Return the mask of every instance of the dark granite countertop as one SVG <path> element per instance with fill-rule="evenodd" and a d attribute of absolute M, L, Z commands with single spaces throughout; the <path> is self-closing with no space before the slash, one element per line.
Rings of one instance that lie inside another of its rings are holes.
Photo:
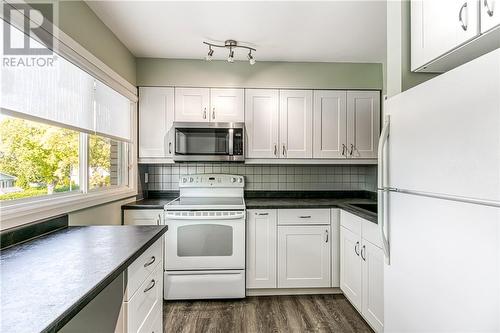
<path fill-rule="evenodd" d="M 245 204 L 247 209 L 289 209 L 312 208 L 340 208 L 350 212 L 360 217 L 375 223 L 377 223 L 377 214 L 372 212 L 349 205 L 353 203 L 377 203 L 374 200 L 359 198 L 361 199 L 351 198 L 346 199 L 332 198 L 245 198 Z"/>
<path fill-rule="evenodd" d="M 164 191 L 166 192 L 158 191 L 151 191 L 151 192 L 148 198 L 139 199 L 133 202 L 122 205 L 121 209 L 163 209 L 164 205 L 175 199 L 179 197 L 179 191 Z"/>
<path fill-rule="evenodd" d="M 349 204 L 358 203 L 376 203 L 376 193 L 365 191 L 245 191 L 245 203 L 247 209 L 265 209 L 308 208 L 339 208 L 343 209 L 372 222 L 377 223 L 377 214 L 351 205 Z M 122 209 L 163 209 L 164 205 L 178 197 L 178 192 L 152 192 L 153 198 L 142 199 L 122 206 Z"/>
<path fill-rule="evenodd" d="M 54 332 L 61 328 L 148 248 L 166 232 L 166 226 L 90 226 L 86 227 L 69 227 L 2 250 L 0 254 L 0 288 L 1 292 L 0 309 L 0 331 L 9 333 Z"/>

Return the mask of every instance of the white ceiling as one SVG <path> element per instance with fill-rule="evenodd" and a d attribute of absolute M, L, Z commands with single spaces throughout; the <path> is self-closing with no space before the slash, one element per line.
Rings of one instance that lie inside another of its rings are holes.
<path fill-rule="evenodd" d="M 281 61 L 333 62 L 382 62 L 385 56 L 386 24 L 386 9 L 385 0 L 361 1 L 345 1 L 302 2 L 290 1 L 266 2 L 219 2 L 211 1 L 199 2 L 145 1 L 87 1 L 89 6 L 129 49 L 136 57 L 147 57 L 193 59 L 203 59 L 208 50 L 202 41 L 222 42 L 227 39 L 233 39 L 256 48 L 255 56 L 256 60 Z M 226 59 L 228 51 L 216 48 L 214 58 Z M 246 59 L 247 51 L 235 51 L 235 59 Z"/>

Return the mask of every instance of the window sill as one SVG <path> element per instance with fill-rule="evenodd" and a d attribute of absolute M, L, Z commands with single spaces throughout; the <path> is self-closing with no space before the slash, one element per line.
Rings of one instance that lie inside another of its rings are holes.
<path fill-rule="evenodd" d="M 0 215 L 1 221 L 0 226 L 0 230 L 3 230 L 29 223 L 38 220 L 62 214 L 65 214 L 94 206 L 103 204 L 123 199 L 137 195 L 137 190 L 129 188 L 115 188 L 117 189 L 104 190 L 86 193 L 79 193 L 64 195 L 37 200 L 25 201 L 13 204 L 3 204 L 0 208 Z"/>

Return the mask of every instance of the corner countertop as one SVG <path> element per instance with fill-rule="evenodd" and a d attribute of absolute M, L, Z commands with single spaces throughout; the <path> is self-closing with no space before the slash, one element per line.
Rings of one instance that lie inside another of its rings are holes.
<path fill-rule="evenodd" d="M 90 226 L 86 227 L 69 227 L 2 250 L 0 254 L 0 290 L 2 296 L 0 302 L 0 331 L 9 333 L 54 332 L 61 328 L 148 248 L 166 232 L 166 226 Z"/>

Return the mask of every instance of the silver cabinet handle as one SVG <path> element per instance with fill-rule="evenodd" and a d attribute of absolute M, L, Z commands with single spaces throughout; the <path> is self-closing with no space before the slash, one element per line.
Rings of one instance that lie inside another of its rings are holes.
<path fill-rule="evenodd" d="M 172 152 L 172 148 L 171 150 L 172 146 L 172 142 L 169 142 L 169 154 L 173 153 Z"/>
<path fill-rule="evenodd" d="M 361 251 L 361 259 L 362 257 L 363 261 L 366 261 L 366 259 L 365 255 L 366 249 L 365 245 L 363 245 Z"/>
<path fill-rule="evenodd" d="M 262 216 L 266 216 L 270 214 L 268 213 L 254 213 L 257 215 Z"/>
<path fill-rule="evenodd" d="M 465 31 L 467 30 L 467 23 L 464 23 L 462 15 L 465 8 L 466 10 L 467 8 L 467 2 L 465 2 L 461 7 L 459 13 L 459 21 L 461 24 L 462 29 Z M 467 16 L 468 18 L 468 15 Z"/>
<path fill-rule="evenodd" d="M 488 0 L 484 0 L 484 6 L 486 9 L 487 14 L 491 17 L 493 16 L 494 12 L 494 11 L 489 5 Z"/>
<path fill-rule="evenodd" d="M 359 241 L 357 241 L 355 246 L 354 250 L 357 256 L 361 255 L 360 254 L 358 249 L 360 244 Z"/>
<path fill-rule="evenodd" d="M 144 288 L 144 293 L 148 292 L 150 290 L 154 287 L 156 283 L 154 279 L 152 279 L 150 284 L 145 290 Z"/>
<path fill-rule="evenodd" d="M 286 149 L 285 144 L 283 144 L 282 149 L 283 149 L 282 152 L 283 157 L 287 156 L 286 155 Z"/>
<path fill-rule="evenodd" d="M 158 214 L 157 221 L 157 225 L 161 225 L 161 214 Z"/>
<path fill-rule="evenodd" d="M 203 111 L 203 119 L 206 119 L 207 115 L 206 108 L 206 106 Z"/>
<path fill-rule="evenodd" d="M 351 143 L 350 150 L 350 151 L 349 155 L 352 156 L 353 156 L 354 150 L 354 144 Z"/>
<path fill-rule="evenodd" d="M 215 115 L 215 108 L 214 106 L 212 113 L 212 117 L 215 121 L 216 116 Z"/>
<path fill-rule="evenodd" d="M 277 157 L 278 157 L 277 152 L 277 144 L 274 144 L 274 156 Z"/>
<path fill-rule="evenodd" d="M 154 257 L 156 256 L 152 256 L 151 259 L 151 260 L 144 264 L 144 267 L 147 267 L 153 264 L 154 263 L 156 258 Z"/>
<path fill-rule="evenodd" d="M 342 156 L 346 156 L 346 152 L 347 148 L 345 144 L 342 144 Z"/>
<path fill-rule="evenodd" d="M 305 216 L 299 216 L 299 218 L 303 219 L 307 219 L 312 217 L 309 215 Z"/>
<path fill-rule="evenodd" d="M 326 241 L 324 242 L 328 243 L 329 239 L 329 235 L 328 230 L 325 230 L 326 237 Z"/>

